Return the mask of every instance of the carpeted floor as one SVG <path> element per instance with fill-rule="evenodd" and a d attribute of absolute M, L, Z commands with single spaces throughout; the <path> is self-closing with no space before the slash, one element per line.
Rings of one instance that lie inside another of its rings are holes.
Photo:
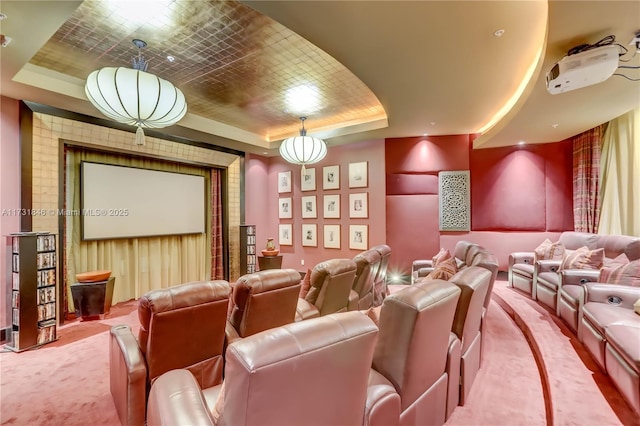
<path fill-rule="evenodd" d="M 633 415 L 605 375 L 592 370 L 580 344 L 566 337 L 562 327 L 532 301 L 506 286 L 506 282 L 502 280 L 496 283 L 494 298 L 487 316 L 487 338 L 484 344 L 484 361 L 465 406 L 456 408 L 446 425 L 545 425 L 553 417 L 553 424 L 598 425 L 639 425 L 640 421 Z M 0 425 L 120 425 L 109 391 L 108 359 L 109 327 L 118 324 L 129 324 L 137 333 L 138 321 L 135 300 L 115 305 L 105 320 L 70 323 L 59 328 L 59 341 L 22 353 L 4 352 L 0 354 Z M 514 306 L 521 317 L 515 321 L 527 321 L 527 337 L 512 318 Z M 533 352 L 527 340 L 540 338 L 538 334 L 554 336 L 540 339 L 537 351 Z M 541 370 L 534 354 L 545 357 Z M 545 401 L 545 393 L 551 395 L 553 402 Z M 567 344 L 558 336 L 565 336 Z"/>

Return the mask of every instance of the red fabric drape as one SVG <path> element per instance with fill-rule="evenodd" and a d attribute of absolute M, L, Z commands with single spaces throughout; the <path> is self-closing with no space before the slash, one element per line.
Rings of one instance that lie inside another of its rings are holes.
<path fill-rule="evenodd" d="M 573 188 L 574 210 L 574 231 L 597 233 L 600 208 L 599 183 L 601 149 L 604 126 L 599 126 L 572 137 L 573 149 Z"/>
<path fill-rule="evenodd" d="M 221 177 L 221 171 L 217 169 L 212 169 L 211 172 L 211 279 L 224 279 L 224 275 L 222 221 Z"/>

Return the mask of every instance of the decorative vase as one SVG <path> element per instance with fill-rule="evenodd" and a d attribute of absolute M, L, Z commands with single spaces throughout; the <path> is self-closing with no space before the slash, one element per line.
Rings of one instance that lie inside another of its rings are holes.
<path fill-rule="evenodd" d="M 275 245 L 274 238 L 268 238 L 267 240 L 266 247 L 265 249 L 261 251 L 264 257 L 265 256 L 276 256 L 279 252 Z"/>

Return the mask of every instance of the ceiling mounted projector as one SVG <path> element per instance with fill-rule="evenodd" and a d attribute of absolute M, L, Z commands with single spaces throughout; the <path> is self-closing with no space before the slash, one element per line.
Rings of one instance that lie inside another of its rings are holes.
<path fill-rule="evenodd" d="M 617 45 L 612 44 L 591 49 L 571 55 L 565 57 L 555 64 L 546 76 L 547 89 L 549 93 L 556 94 L 565 92 L 596 84 L 607 80 L 615 71 L 618 67 L 619 63 L 619 51 Z"/>

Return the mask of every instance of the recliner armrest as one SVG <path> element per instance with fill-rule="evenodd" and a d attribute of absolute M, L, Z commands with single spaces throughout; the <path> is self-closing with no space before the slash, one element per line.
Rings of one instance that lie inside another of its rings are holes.
<path fill-rule="evenodd" d="M 509 255 L 509 267 L 513 266 L 514 264 L 521 263 L 533 265 L 535 257 L 533 252 L 514 252 Z"/>
<path fill-rule="evenodd" d="M 543 272 L 560 272 L 560 267 L 562 262 L 557 260 L 540 260 L 535 262 L 535 272 L 539 274 Z"/>
<path fill-rule="evenodd" d="M 433 268 L 433 260 L 414 260 L 412 264 L 412 271 L 417 271 L 422 268 L 428 267 L 429 268 Z"/>
<path fill-rule="evenodd" d="M 623 285 L 596 283 L 588 283 L 584 285 L 586 293 L 585 303 L 594 302 L 608 304 L 632 310 L 634 309 L 633 305 L 640 297 L 640 287 L 636 287 Z"/>
<path fill-rule="evenodd" d="M 416 278 L 423 278 L 430 274 L 430 273 L 434 271 L 434 268 L 432 267 L 425 267 L 417 270 L 416 274 Z"/>
<path fill-rule="evenodd" d="M 211 426 L 215 424 L 199 385 L 195 378 L 188 370 L 179 369 L 167 372 L 156 379 L 150 390 L 147 421 L 147 426 L 187 425 L 200 426 Z"/>
<path fill-rule="evenodd" d="M 400 397 L 392 383 L 374 369 L 371 368 L 368 385 L 363 426 L 391 426 L 398 425 L 401 409 Z"/>
<path fill-rule="evenodd" d="M 299 321 L 317 317 L 319 317 L 320 313 L 316 306 L 301 298 L 299 298 L 297 303 L 295 321 Z"/>
<path fill-rule="evenodd" d="M 561 285 L 583 285 L 589 282 L 598 282 L 599 278 L 600 272 L 599 270 L 584 269 L 569 269 L 560 271 L 561 279 Z"/>
<path fill-rule="evenodd" d="M 112 326 L 110 333 L 109 365 L 110 383 L 110 391 L 121 422 L 125 425 L 144 425 L 145 420 L 147 372 L 146 363 L 137 341 L 129 326 L 125 325 Z"/>

